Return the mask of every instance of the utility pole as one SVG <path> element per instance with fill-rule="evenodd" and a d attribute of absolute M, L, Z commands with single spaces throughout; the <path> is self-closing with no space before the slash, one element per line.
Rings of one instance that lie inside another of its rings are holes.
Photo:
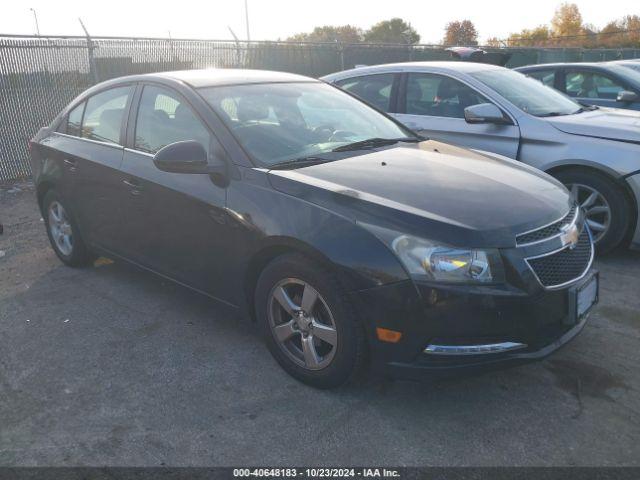
<path fill-rule="evenodd" d="M 86 37 L 89 63 L 90 73 L 94 81 L 94 84 L 99 82 L 99 77 L 95 60 L 94 53 L 94 47 L 92 39 L 81 18 L 77 18 L 80 24 L 85 33 Z"/>
<path fill-rule="evenodd" d="M 245 11 L 245 15 L 246 31 L 247 41 L 251 41 L 250 34 L 249 21 L 248 6 L 247 1 L 249 0 L 244 0 Z"/>
<path fill-rule="evenodd" d="M 36 11 L 34 8 L 30 8 L 30 9 L 33 13 L 36 28 L 37 36 L 40 36 L 40 33 L 38 20 Z"/>
<path fill-rule="evenodd" d="M 236 35 L 229 25 L 228 29 L 233 37 L 236 45 L 236 67 L 240 69 L 240 60 L 241 56 L 240 51 L 240 43 Z"/>

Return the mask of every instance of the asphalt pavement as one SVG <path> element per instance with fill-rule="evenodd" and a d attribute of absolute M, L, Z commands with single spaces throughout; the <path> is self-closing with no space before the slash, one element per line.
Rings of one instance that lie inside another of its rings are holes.
<path fill-rule="evenodd" d="M 91 268 L 71 269 L 61 264 L 50 249 L 30 183 L 0 186 L 0 218 L 5 230 L 0 237 L 0 465 L 57 466 L 193 466 L 296 465 L 495 466 L 512 465 L 567 466 L 640 465 L 640 253 L 620 252 L 596 261 L 601 273 L 601 301 L 581 335 L 546 361 L 508 370 L 432 384 L 368 379 L 335 391 L 318 391 L 298 383 L 282 371 L 268 353 L 254 327 L 197 293 L 125 264 L 101 261 Z"/>

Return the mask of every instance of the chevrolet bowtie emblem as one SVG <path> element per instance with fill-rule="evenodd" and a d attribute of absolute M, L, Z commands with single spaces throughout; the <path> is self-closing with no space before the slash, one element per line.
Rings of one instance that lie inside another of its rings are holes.
<path fill-rule="evenodd" d="M 579 235 L 578 226 L 574 223 L 561 227 L 562 234 L 560 238 L 563 246 L 567 246 L 568 245 L 570 249 L 574 249 L 578 243 Z"/>

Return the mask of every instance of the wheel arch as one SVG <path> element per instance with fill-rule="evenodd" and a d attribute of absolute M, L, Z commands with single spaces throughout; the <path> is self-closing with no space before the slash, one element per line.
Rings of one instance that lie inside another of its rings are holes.
<path fill-rule="evenodd" d="M 629 237 L 629 234 L 635 230 L 638 220 L 638 200 L 629 186 L 620 175 L 613 170 L 603 165 L 591 162 L 568 162 L 556 164 L 549 168 L 545 169 L 545 173 L 555 177 L 558 173 L 568 171 L 578 171 L 594 173 L 602 176 L 616 184 L 622 190 L 629 205 L 632 216 L 626 236 Z"/>
<path fill-rule="evenodd" d="M 55 188 L 55 183 L 46 179 L 45 181 L 39 182 L 36 188 L 36 193 L 38 205 L 41 212 L 43 215 L 43 204 L 44 198 L 49 191 Z"/>
<path fill-rule="evenodd" d="M 255 291 L 260 274 L 269 263 L 279 256 L 290 254 L 298 254 L 320 263 L 333 270 L 337 269 L 336 265 L 325 255 L 321 251 L 306 243 L 291 237 L 272 237 L 257 249 L 251 257 L 244 272 L 243 285 L 244 295 L 248 314 L 252 321 L 256 321 L 254 298 Z"/>

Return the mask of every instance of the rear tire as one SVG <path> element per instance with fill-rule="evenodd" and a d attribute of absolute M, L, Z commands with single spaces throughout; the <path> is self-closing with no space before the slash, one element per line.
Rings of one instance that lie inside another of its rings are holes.
<path fill-rule="evenodd" d="M 366 346 L 365 333 L 336 275 L 319 263 L 297 254 L 288 254 L 274 259 L 263 271 L 258 280 L 255 295 L 256 313 L 268 348 L 281 367 L 297 380 L 317 388 L 331 388 L 340 386 L 357 377 L 365 363 Z"/>
<path fill-rule="evenodd" d="M 61 261 L 67 265 L 73 267 L 83 266 L 89 264 L 94 258 L 87 248 L 81 237 L 80 232 L 72 212 L 66 201 L 54 190 L 49 190 L 43 198 L 42 206 L 43 216 L 48 237 L 54 251 Z"/>
<path fill-rule="evenodd" d="M 574 194 L 578 194 L 578 201 L 583 207 L 587 216 L 587 223 L 590 227 L 598 253 L 603 254 L 611 251 L 620 245 L 625 238 L 631 222 L 631 209 L 627 198 L 621 187 L 603 174 L 575 169 L 558 172 L 555 177 L 560 181 Z"/>

